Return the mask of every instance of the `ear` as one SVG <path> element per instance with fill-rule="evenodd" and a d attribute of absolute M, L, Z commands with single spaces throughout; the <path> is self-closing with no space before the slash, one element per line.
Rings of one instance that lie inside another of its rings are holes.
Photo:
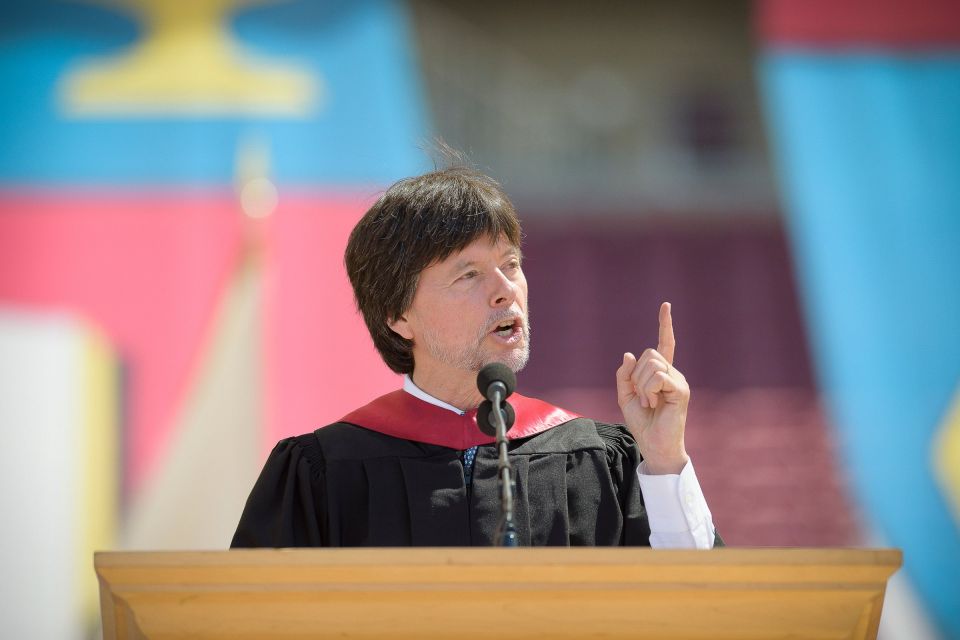
<path fill-rule="evenodd" d="M 413 333 L 411 329 L 409 321 L 407 320 L 405 316 L 401 316 L 393 321 L 388 322 L 388 327 L 393 331 L 402 337 L 408 340 L 413 340 Z"/>

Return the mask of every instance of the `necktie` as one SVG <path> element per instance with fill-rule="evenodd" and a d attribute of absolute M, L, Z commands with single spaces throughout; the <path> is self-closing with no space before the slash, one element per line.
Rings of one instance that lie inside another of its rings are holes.
<path fill-rule="evenodd" d="M 472 482 L 473 469 L 478 447 L 475 446 L 463 451 L 463 464 L 465 485 L 470 486 Z"/>

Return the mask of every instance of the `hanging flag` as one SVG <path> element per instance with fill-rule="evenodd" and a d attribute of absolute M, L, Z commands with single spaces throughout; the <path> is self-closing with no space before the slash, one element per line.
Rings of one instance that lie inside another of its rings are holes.
<path fill-rule="evenodd" d="M 115 4 L 43 1 L 5 4 L 0 34 L 0 82 L 7 89 L 0 111 L 0 309 L 15 309 L 33 319 L 61 313 L 100 337 L 116 364 L 118 475 L 112 490 L 121 497 L 120 518 L 124 544 L 154 548 L 177 545 L 226 547 L 246 493 L 267 450 L 280 437 L 317 428 L 400 383 L 378 358 L 354 305 L 341 261 L 348 231 L 381 191 L 396 179 L 428 168 L 422 150 L 427 128 L 406 6 L 395 2 L 280 2 L 147 0 Z M 70 387 L 50 385 L 50 403 L 64 399 Z M 0 405 L 8 405 L 10 390 L 0 386 Z M 67 429 L 85 429 L 79 417 Z"/>
<path fill-rule="evenodd" d="M 960 399 L 960 5 L 948 2 L 865 2 L 783 1 L 760 2 L 759 25 L 766 41 L 760 65 L 762 85 L 780 170 L 784 201 L 819 380 L 838 431 L 852 485 L 870 525 L 885 541 L 904 550 L 905 571 L 941 630 L 949 637 L 960 637 L 960 500 L 958 403 Z"/>

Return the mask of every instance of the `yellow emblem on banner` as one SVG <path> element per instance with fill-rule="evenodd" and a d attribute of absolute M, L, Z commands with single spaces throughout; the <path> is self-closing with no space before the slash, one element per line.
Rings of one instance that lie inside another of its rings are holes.
<path fill-rule="evenodd" d="M 960 387 L 958 387 L 954 400 L 938 433 L 933 442 L 933 452 L 935 475 L 943 491 L 952 510 L 955 521 L 960 529 Z"/>
<path fill-rule="evenodd" d="M 236 115 L 305 117 L 318 107 L 322 91 L 320 78 L 296 62 L 262 59 L 244 51 L 227 30 L 226 17 L 234 6 L 248 3 L 235 0 L 130 0 L 111 4 L 134 11 L 142 23 L 143 36 L 128 50 L 113 57 L 80 62 L 66 72 L 60 87 L 62 106 L 69 116 L 213 116 Z"/>

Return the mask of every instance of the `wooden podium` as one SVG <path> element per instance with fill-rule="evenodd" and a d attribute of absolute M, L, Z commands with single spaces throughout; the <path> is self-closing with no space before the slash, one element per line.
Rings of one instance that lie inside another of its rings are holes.
<path fill-rule="evenodd" d="M 206 552 L 101 552 L 94 555 L 100 585 L 104 638 L 494 638 L 736 638 L 875 638 L 888 577 L 902 564 L 900 550 L 844 549 L 718 549 L 710 551 L 658 551 L 640 548 L 446 548 L 376 549 L 237 550 Z"/>

